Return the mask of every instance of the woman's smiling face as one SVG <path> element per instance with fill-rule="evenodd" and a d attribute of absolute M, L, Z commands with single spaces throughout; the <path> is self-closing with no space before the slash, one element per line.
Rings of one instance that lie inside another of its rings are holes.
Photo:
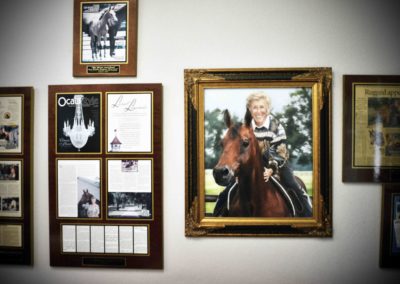
<path fill-rule="evenodd" d="M 265 100 L 261 99 L 260 100 L 256 100 L 252 101 L 250 105 L 249 110 L 254 120 L 256 125 L 259 126 L 263 125 L 269 112 L 268 108 L 267 103 Z"/>

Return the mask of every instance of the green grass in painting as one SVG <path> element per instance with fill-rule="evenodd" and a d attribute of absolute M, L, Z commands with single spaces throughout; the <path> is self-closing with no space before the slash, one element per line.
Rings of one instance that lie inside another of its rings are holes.
<path fill-rule="evenodd" d="M 307 191 L 310 196 L 313 196 L 313 192 L 312 177 L 312 171 L 294 171 L 294 175 L 300 178 L 304 183 L 306 187 Z"/>
<path fill-rule="evenodd" d="M 224 188 L 224 187 L 217 185 L 214 180 L 211 169 L 207 169 L 206 171 L 205 169 L 205 194 L 208 195 L 219 195 L 219 194 Z"/>
<path fill-rule="evenodd" d="M 206 202 L 205 205 L 206 213 L 208 214 L 212 214 L 214 210 L 215 204 L 217 203 L 213 202 Z"/>

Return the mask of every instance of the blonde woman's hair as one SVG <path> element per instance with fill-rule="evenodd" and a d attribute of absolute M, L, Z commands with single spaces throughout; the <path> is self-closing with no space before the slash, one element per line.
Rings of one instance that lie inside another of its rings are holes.
<path fill-rule="evenodd" d="M 271 99 L 270 98 L 266 93 L 262 92 L 251 93 L 247 98 L 247 102 L 246 105 L 247 109 L 249 109 L 252 102 L 254 101 L 258 101 L 262 100 L 265 101 L 266 105 L 266 109 L 270 112 L 271 103 Z"/>

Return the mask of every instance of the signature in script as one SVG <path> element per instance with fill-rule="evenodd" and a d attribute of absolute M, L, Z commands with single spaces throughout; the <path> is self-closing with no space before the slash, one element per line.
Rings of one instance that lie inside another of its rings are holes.
<path fill-rule="evenodd" d="M 139 109 L 146 109 L 146 107 L 145 106 L 139 107 L 141 106 L 137 106 L 137 99 L 135 98 L 131 100 L 125 101 L 123 99 L 123 95 L 119 96 L 115 103 L 112 104 L 112 107 L 115 108 L 124 108 L 122 109 L 126 112 L 132 112 Z"/>

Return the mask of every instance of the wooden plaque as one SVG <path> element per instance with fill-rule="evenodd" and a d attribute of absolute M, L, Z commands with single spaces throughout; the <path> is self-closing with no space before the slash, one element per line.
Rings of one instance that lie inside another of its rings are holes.
<path fill-rule="evenodd" d="M 135 0 L 74 0 L 73 53 L 73 76 L 82 77 L 104 77 L 127 76 L 136 76 L 137 72 L 137 45 L 138 1 Z"/>
<path fill-rule="evenodd" d="M 33 261 L 33 211 L 32 207 L 33 193 L 33 115 L 34 94 L 32 87 L 1 87 L 0 92 L 0 208 L 0 264 L 16 264 L 31 265 Z"/>
<path fill-rule="evenodd" d="M 53 266 L 140 268 L 162 269 L 163 265 L 162 200 L 162 84 L 116 84 L 114 85 L 67 85 L 49 86 L 49 197 L 50 219 L 50 261 Z"/>

